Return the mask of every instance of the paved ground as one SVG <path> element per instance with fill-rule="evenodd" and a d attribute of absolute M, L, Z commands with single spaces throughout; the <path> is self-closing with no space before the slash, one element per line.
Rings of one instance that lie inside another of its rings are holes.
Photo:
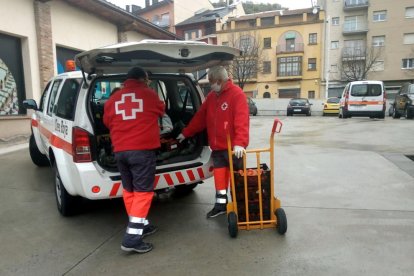
<path fill-rule="evenodd" d="M 27 149 L 0 155 L 0 275 L 239 275 L 412 275 L 414 268 L 414 163 L 403 155 L 414 155 L 414 120 L 377 120 L 362 118 L 342 120 L 332 117 L 281 117 L 284 124 L 281 134 L 276 137 L 275 175 L 277 193 L 287 214 L 288 230 L 285 236 L 278 235 L 275 230 L 240 231 L 238 238 L 232 239 L 228 236 L 226 217 L 206 220 L 204 215 L 213 205 L 213 182 L 208 180 L 187 197 L 156 200 L 149 218 L 161 228 L 158 233 L 147 239 L 156 245 L 153 251 L 144 255 L 124 254 L 119 247 L 127 219 L 120 200 L 89 202 L 84 206 L 85 212 L 73 218 L 63 218 L 58 214 L 53 193 L 53 178 L 51 169 L 32 166 Z M 251 148 L 267 147 L 273 117 L 251 117 Z M 263 161 L 268 162 L 268 157 L 263 156 Z"/>

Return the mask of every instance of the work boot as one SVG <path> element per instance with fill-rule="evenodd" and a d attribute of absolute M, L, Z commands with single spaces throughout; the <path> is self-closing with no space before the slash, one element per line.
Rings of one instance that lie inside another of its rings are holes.
<path fill-rule="evenodd" d="M 213 218 L 226 213 L 227 197 L 226 191 L 225 190 L 221 190 L 216 193 L 216 202 L 212 210 L 207 213 L 207 218 Z"/>
<path fill-rule="evenodd" d="M 121 249 L 124 251 L 129 252 L 146 253 L 152 250 L 153 249 L 153 245 L 151 243 L 147 243 L 142 240 L 142 236 L 140 235 L 136 235 L 128 234 L 126 233 L 121 244 Z"/>
<path fill-rule="evenodd" d="M 155 226 L 151 224 L 147 224 L 149 225 L 145 225 L 143 231 L 143 235 L 141 236 L 145 237 L 153 234 L 157 232 L 158 231 L 158 227 Z"/>
<path fill-rule="evenodd" d="M 226 204 L 218 204 L 216 203 L 213 208 L 213 209 L 208 212 L 207 214 L 207 218 L 213 218 L 223 214 L 226 214 Z"/>

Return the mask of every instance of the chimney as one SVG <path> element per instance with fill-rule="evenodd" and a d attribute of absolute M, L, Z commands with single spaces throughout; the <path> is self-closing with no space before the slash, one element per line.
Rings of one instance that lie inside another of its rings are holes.
<path fill-rule="evenodd" d="M 126 5 L 126 11 L 129 12 L 130 12 L 130 5 Z"/>
<path fill-rule="evenodd" d="M 145 0 L 145 8 L 148 8 L 150 5 L 150 0 Z"/>
<path fill-rule="evenodd" d="M 158 0 L 153 0 L 153 5 L 158 3 Z"/>
<path fill-rule="evenodd" d="M 141 10 L 141 7 L 136 5 L 132 5 L 131 13 L 132 12 L 134 15 L 137 11 Z"/>

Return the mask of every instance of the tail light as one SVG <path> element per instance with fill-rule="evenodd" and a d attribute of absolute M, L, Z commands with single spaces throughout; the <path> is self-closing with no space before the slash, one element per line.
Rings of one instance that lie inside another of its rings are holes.
<path fill-rule="evenodd" d="M 349 92 L 348 90 L 345 94 L 345 109 L 348 109 L 349 93 Z"/>
<path fill-rule="evenodd" d="M 80 128 L 74 127 L 72 133 L 72 144 L 73 160 L 75 163 L 90 162 L 92 161 L 90 140 L 89 135 L 89 133 L 85 130 Z"/>

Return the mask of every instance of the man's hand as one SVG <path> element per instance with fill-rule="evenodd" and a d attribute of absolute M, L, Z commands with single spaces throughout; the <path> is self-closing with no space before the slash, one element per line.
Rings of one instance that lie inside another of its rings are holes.
<path fill-rule="evenodd" d="M 235 155 L 237 158 L 241 158 L 243 155 L 244 152 L 245 154 L 245 149 L 243 147 L 235 145 L 233 150 Z"/>
<path fill-rule="evenodd" d="M 179 143 L 183 142 L 186 138 L 181 132 L 176 138 L 176 140 L 180 141 L 179 142 Z"/>

